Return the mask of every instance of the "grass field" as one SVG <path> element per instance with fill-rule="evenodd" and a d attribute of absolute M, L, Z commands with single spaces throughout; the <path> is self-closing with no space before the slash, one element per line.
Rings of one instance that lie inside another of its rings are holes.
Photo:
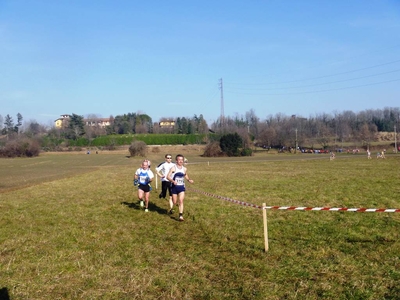
<path fill-rule="evenodd" d="M 269 251 L 264 253 L 262 210 L 243 206 L 198 193 L 194 189 L 258 205 L 275 205 L 386 208 L 399 208 L 400 156 L 390 155 L 384 160 L 367 160 L 365 155 L 339 155 L 331 162 L 328 155 L 300 154 L 294 155 L 261 153 L 249 158 L 202 158 L 200 149 L 177 148 L 162 148 L 149 154 L 153 169 L 163 158 L 165 150 L 175 155 L 180 151 L 189 158 L 188 171 L 195 184 L 188 186 L 185 203 L 185 222 L 177 222 L 177 215 L 166 215 L 167 201 L 159 198 L 157 189 L 151 193 L 150 213 L 145 213 L 140 209 L 132 182 L 133 174 L 142 159 L 128 157 L 125 151 L 86 155 L 82 153 L 45 154 L 31 159 L 0 159 L 0 288 L 6 288 L 11 299 L 400 299 L 400 213 L 356 213 L 352 212 L 268 211 Z"/>

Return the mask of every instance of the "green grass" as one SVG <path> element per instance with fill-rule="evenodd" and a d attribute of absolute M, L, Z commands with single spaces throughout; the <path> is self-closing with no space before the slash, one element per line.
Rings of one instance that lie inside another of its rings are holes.
<path fill-rule="evenodd" d="M 243 206 L 188 190 L 185 202 L 185 222 L 181 223 L 166 214 L 167 201 L 158 199 L 157 191 L 152 192 L 150 212 L 146 214 L 139 209 L 131 178 L 141 159 L 127 159 L 123 153 L 105 155 L 49 154 L 30 159 L 0 159 L 0 288 L 6 287 L 12 299 L 400 299 L 400 245 L 399 241 L 400 213 L 370 213 L 287 211 L 268 210 L 269 252 L 264 252 L 262 210 Z M 400 208 L 399 200 L 400 156 L 390 155 L 386 160 L 368 159 L 363 155 L 339 155 L 335 161 L 329 161 L 328 155 L 274 155 L 262 154 L 247 158 L 208 159 L 189 153 L 189 176 L 196 181 L 192 187 L 202 191 L 258 205 L 276 205 L 386 208 Z M 162 160 L 163 154 L 150 154 L 154 166 Z"/>

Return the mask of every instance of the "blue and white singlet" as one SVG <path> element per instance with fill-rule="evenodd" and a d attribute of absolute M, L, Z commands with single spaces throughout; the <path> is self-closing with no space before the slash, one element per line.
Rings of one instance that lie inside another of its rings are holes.
<path fill-rule="evenodd" d="M 136 175 L 138 176 L 138 180 L 140 185 L 147 185 L 150 181 L 150 179 L 154 177 L 154 176 L 151 170 L 147 169 L 147 171 L 141 168 L 137 170 Z"/>
<path fill-rule="evenodd" d="M 178 194 L 185 191 L 185 182 L 184 182 L 186 174 L 184 173 L 185 169 L 183 166 L 180 170 L 177 164 L 175 167 L 175 171 L 172 177 L 176 184 L 172 184 L 172 194 Z"/>

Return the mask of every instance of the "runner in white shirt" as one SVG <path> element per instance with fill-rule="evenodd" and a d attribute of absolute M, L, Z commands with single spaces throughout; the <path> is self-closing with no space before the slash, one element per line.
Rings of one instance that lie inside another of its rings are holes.
<path fill-rule="evenodd" d="M 159 193 L 159 198 L 163 198 L 165 199 L 167 195 L 167 191 L 168 189 L 169 197 L 169 214 L 173 213 L 173 205 L 171 187 L 171 183 L 167 178 L 169 171 L 175 164 L 171 162 L 172 158 L 171 154 L 166 154 L 165 157 L 165 162 L 160 163 L 156 168 L 156 172 L 157 174 L 161 179 L 162 189 L 160 195 Z"/>

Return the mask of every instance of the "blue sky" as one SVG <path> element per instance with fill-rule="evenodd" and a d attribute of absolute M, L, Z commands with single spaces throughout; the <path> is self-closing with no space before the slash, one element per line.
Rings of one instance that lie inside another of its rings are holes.
<path fill-rule="evenodd" d="M 219 80 L 223 79 L 224 116 L 241 116 L 252 109 L 261 120 L 278 113 L 307 117 L 323 113 L 399 107 L 400 77 L 400 0 L 336 0 L 300 1 L 296 0 L 214 1 L 153 1 L 17 0 L 0 0 L 0 116 L 11 115 L 15 121 L 18 111 L 26 121 L 34 120 L 48 126 L 63 113 L 106 117 L 132 112 L 146 113 L 157 123 L 161 117 L 191 117 L 202 114 L 209 124 L 221 115 L 221 94 Z"/>

